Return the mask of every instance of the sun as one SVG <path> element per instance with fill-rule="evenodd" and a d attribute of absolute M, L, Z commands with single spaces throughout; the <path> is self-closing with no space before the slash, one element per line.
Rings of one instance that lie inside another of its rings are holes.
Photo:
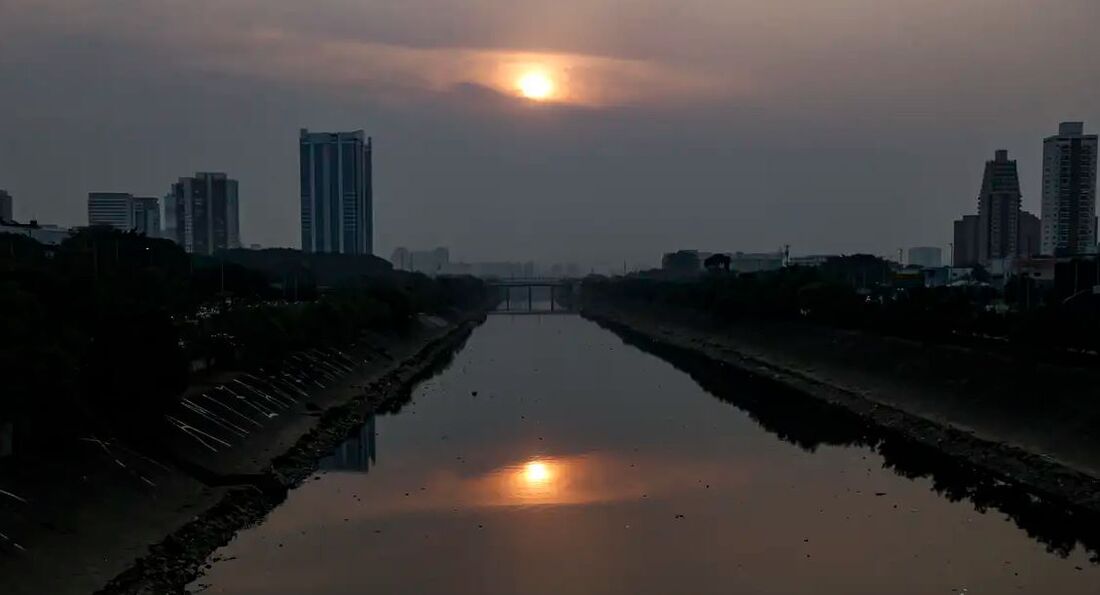
<path fill-rule="evenodd" d="M 532 71 L 524 74 L 517 80 L 517 86 L 521 95 L 526 98 L 537 101 L 541 101 L 549 99 L 554 94 L 554 82 L 549 76 L 542 72 L 536 71 Z"/>
<path fill-rule="evenodd" d="M 540 461 L 529 461 L 524 467 L 524 478 L 528 484 L 544 484 L 548 482 L 551 474 L 548 465 Z"/>

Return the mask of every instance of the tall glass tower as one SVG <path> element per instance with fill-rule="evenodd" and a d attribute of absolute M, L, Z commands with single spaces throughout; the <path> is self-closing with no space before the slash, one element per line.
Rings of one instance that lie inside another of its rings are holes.
<path fill-rule="evenodd" d="M 300 129 L 300 142 L 301 245 L 303 251 L 355 254 L 373 254 L 372 197 L 372 155 L 371 140 L 363 131 L 320 133 Z"/>

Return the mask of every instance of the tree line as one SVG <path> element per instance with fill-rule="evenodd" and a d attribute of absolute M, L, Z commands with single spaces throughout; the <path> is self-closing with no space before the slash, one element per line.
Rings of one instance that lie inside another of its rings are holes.
<path fill-rule="evenodd" d="M 398 331 L 412 324 L 418 313 L 445 314 L 483 304 L 486 292 L 481 282 L 472 278 L 432 279 L 418 274 L 395 271 L 383 260 L 370 256 L 304 255 L 299 251 L 279 250 L 192 257 L 171 241 L 108 229 L 83 229 L 58 246 L 46 246 L 23 236 L 0 233 L 0 422 L 34 423 L 33 435 L 43 441 L 76 433 L 89 424 L 119 431 L 140 427 L 170 407 L 196 375 L 274 364 L 296 350 L 325 346 L 343 346 L 360 338 L 365 331 Z"/>
<path fill-rule="evenodd" d="M 672 309 L 705 315 L 710 324 L 718 326 L 757 320 L 792 321 L 867 331 L 925 341 L 972 345 L 1011 351 L 1063 362 L 1073 358 L 1091 363 L 1100 349 L 1100 297 L 1087 290 L 1063 296 L 1069 289 L 1024 278 L 1011 278 L 1002 290 L 981 283 L 936 287 L 902 287 L 892 284 L 889 263 L 876 257 L 866 255 L 833 259 L 818 267 L 788 267 L 773 271 L 739 274 L 716 270 L 680 279 L 641 274 L 620 278 L 589 278 L 584 285 L 585 299 L 618 301 L 658 309 Z M 1085 282 L 1078 281 L 1079 287 L 1092 287 Z"/>

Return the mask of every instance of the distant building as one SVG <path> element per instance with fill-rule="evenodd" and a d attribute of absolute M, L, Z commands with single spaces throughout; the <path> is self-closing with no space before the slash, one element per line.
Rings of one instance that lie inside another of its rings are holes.
<path fill-rule="evenodd" d="M 1016 270 L 1017 274 L 1027 277 L 1037 281 L 1052 283 L 1055 281 L 1055 275 L 1057 260 L 1051 257 L 1043 258 L 1024 258 L 1017 262 Z"/>
<path fill-rule="evenodd" d="M 923 269 L 911 268 L 907 268 L 893 271 L 891 273 L 892 286 L 896 288 L 909 289 L 914 289 L 926 286 L 926 277 Z"/>
<path fill-rule="evenodd" d="M 161 237 L 161 217 L 159 200 L 154 197 L 135 197 L 128 193 L 116 193 L 94 192 L 88 194 L 88 226 L 109 226 L 122 231 L 132 231 L 152 237 Z"/>
<path fill-rule="evenodd" d="M 975 215 L 966 215 L 954 222 L 954 226 L 952 254 L 952 267 L 972 267 L 979 263 L 979 217 Z"/>
<path fill-rule="evenodd" d="M 161 237 L 161 218 L 160 203 L 158 199 L 154 197 L 132 197 L 132 212 L 133 230 L 149 237 Z"/>
<path fill-rule="evenodd" d="M 13 198 L 7 191 L 0 189 L 0 222 L 7 221 L 13 221 Z"/>
<path fill-rule="evenodd" d="M 1042 216 L 1042 254 L 1050 256 L 1070 256 L 1095 253 L 1097 240 L 1096 227 L 1097 135 L 1085 135 L 1083 122 L 1062 122 L 1059 127 L 1059 133 L 1044 140 L 1043 161 Z"/>
<path fill-rule="evenodd" d="M 373 254 L 372 189 L 372 152 L 371 139 L 361 130 L 351 132 L 311 133 L 306 129 L 301 129 L 299 141 L 300 161 L 300 190 L 301 244 L 303 252 L 333 252 L 351 254 Z"/>
<path fill-rule="evenodd" d="M 7 233 L 21 235 L 31 238 L 43 244 L 50 245 L 58 245 L 68 238 L 72 235 L 72 230 L 54 225 L 42 225 L 35 221 L 25 224 L 9 220 L 0 222 L 0 233 Z"/>
<path fill-rule="evenodd" d="M 443 274 L 449 274 L 450 258 L 449 250 L 443 246 L 431 250 L 419 251 L 412 251 L 399 246 L 391 255 L 391 263 L 395 269 L 418 272 L 430 275 Z"/>
<path fill-rule="evenodd" d="M 831 258 L 837 257 L 838 255 L 820 255 L 790 256 L 787 261 L 787 266 L 819 267 Z"/>
<path fill-rule="evenodd" d="M 162 237 L 169 239 L 179 243 L 179 223 L 177 217 L 177 200 L 175 194 L 175 187 L 165 195 L 162 202 L 163 206 Z"/>
<path fill-rule="evenodd" d="M 1020 211 L 1019 236 L 1017 244 L 1017 255 L 1023 257 L 1034 257 L 1041 254 L 1041 221 L 1039 217 L 1025 211 Z"/>
<path fill-rule="evenodd" d="M 929 267 L 920 269 L 923 274 L 925 287 L 940 287 L 948 285 L 950 281 L 950 267 L 943 266 L 937 267 Z"/>
<path fill-rule="evenodd" d="M 470 264 L 472 275 L 483 278 L 520 278 L 524 277 L 524 271 L 525 267 L 524 263 L 514 262 L 476 262 Z"/>
<path fill-rule="evenodd" d="M 128 193 L 104 192 L 93 192 L 88 194 L 88 226 L 109 226 L 122 231 L 130 231 L 134 229 L 133 196 Z"/>
<path fill-rule="evenodd" d="M 785 256 L 784 252 L 758 253 L 749 253 L 737 252 L 730 255 L 730 270 L 739 273 L 749 273 L 776 270 L 783 268 Z"/>
<path fill-rule="evenodd" d="M 240 248 L 238 182 L 219 172 L 198 172 L 192 177 L 182 177 L 173 185 L 165 202 L 166 236 L 173 240 L 190 253 L 210 255 L 219 250 Z"/>
<path fill-rule="evenodd" d="M 925 268 L 937 268 L 942 266 L 942 249 L 938 247 L 914 247 L 909 249 L 908 254 L 908 264 Z"/>
<path fill-rule="evenodd" d="M 1008 160 L 1008 152 L 1004 150 L 996 150 L 994 159 L 986 162 L 982 184 L 978 199 L 978 262 L 985 264 L 993 260 L 1009 258 L 1017 255 L 1017 244 L 1019 237 L 1019 217 L 1022 194 L 1021 194 L 1016 160 Z"/>

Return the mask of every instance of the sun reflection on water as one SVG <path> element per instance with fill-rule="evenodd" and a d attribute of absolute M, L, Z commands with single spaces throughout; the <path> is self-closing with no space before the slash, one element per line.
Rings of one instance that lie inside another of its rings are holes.
<path fill-rule="evenodd" d="M 562 495 L 562 491 L 568 480 L 568 465 L 561 460 L 544 458 L 534 458 L 512 468 L 505 475 L 507 495 L 513 500 L 525 503 L 548 503 L 558 500 Z"/>

